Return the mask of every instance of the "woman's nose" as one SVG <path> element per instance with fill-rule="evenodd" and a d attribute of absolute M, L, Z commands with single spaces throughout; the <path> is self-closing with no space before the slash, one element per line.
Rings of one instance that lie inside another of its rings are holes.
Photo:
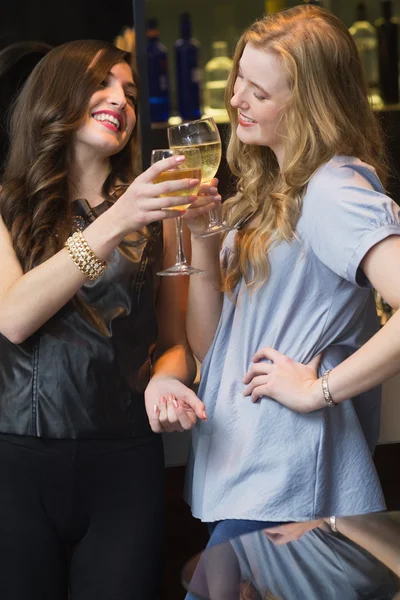
<path fill-rule="evenodd" d="M 238 90 L 232 97 L 230 101 L 232 107 L 237 108 L 243 107 L 247 107 L 249 106 L 241 90 Z"/>
<path fill-rule="evenodd" d="M 118 90 L 116 89 L 111 92 L 109 96 L 109 100 L 108 100 L 111 105 L 117 106 L 120 108 L 125 108 L 126 104 L 127 103 L 125 94 L 123 90 Z"/>

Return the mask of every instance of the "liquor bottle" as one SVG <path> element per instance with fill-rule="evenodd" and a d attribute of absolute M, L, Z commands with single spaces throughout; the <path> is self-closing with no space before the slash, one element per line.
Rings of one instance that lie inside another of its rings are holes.
<path fill-rule="evenodd" d="M 180 21 L 180 30 L 181 38 L 175 42 L 175 51 L 178 100 L 178 108 L 180 115 L 183 120 L 194 120 L 200 118 L 200 82 L 199 51 L 200 45 L 198 41 L 191 37 L 191 26 L 190 15 L 187 13 L 182 13 Z"/>
<path fill-rule="evenodd" d="M 149 87 L 150 115 L 152 123 L 167 122 L 169 118 L 169 90 L 168 67 L 168 56 L 166 47 L 160 42 L 159 37 L 158 23 L 156 19 L 150 19 L 148 23 L 146 35 L 148 40 L 147 53 L 147 60 Z"/>
<path fill-rule="evenodd" d="M 228 121 L 228 117 L 225 105 L 225 90 L 228 77 L 232 68 L 233 62 L 227 55 L 227 43 L 224 41 L 217 41 L 212 43 L 213 57 L 205 66 L 205 84 L 204 111 L 206 115 L 214 117 L 215 121 L 220 122 L 224 122 Z"/>
<path fill-rule="evenodd" d="M 349 31 L 353 38 L 357 48 L 362 66 L 365 78 L 373 105 L 380 104 L 379 93 L 378 51 L 377 49 L 378 45 L 376 28 L 368 21 L 366 7 L 364 3 L 359 3 L 356 8 L 356 19 Z"/>
<path fill-rule="evenodd" d="M 392 17 L 392 4 L 391 0 L 382 0 L 381 4 L 382 10 L 382 18 L 376 22 L 378 39 L 379 78 L 382 97 L 386 104 L 397 104 L 399 101 L 399 83 L 398 50 L 399 28 L 398 21 Z"/>

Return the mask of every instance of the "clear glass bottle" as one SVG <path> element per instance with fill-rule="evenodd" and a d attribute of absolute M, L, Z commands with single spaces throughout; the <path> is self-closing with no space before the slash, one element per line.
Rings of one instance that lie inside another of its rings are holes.
<path fill-rule="evenodd" d="M 359 3 L 356 8 L 356 19 L 349 30 L 357 47 L 361 62 L 371 101 L 374 106 L 378 106 L 382 104 L 379 92 L 378 50 L 378 43 L 376 30 L 374 26 L 368 21 L 366 7 L 364 3 Z"/>
<path fill-rule="evenodd" d="M 232 68 L 233 63 L 232 59 L 228 57 L 227 44 L 225 41 L 217 41 L 212 43 L 213 57 L 206 65 L 204 71 L 205 84 L 204 91 L 204 111 L 206 115 L 214 118 L 216 122 L 226 122 L 229 118 L 225 106 L 225 91 L 228 77 Z"/>

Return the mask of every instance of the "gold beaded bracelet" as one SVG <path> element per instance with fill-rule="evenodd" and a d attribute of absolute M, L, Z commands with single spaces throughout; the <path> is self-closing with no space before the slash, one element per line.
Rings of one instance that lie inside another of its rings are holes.
<path fill-rule="evenodd" d="M 69 254 L 76 265 L 89 279 L 93 281 L 100 277 L 104 273 L 107 268 L 107 264 L 99 259 L 91 249 L 87 243 L 82 231 L 76 231 L 73 235 L 68 238 L 65 244 Z"/>

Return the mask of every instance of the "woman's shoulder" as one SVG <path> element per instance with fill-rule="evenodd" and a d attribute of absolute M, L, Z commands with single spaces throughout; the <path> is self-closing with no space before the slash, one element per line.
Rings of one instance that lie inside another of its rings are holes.
<path fill-rule="evenodd" d="M 349 186 L 373 190 L 384 193 L 383 187 L 374 168 L 370 165 L 355 157 L 349 156 L 335 156 L 316 170 L 310 179 L 307 189 L 306 195 L 323 191 L 329 197 L 331 193 Z"/>

